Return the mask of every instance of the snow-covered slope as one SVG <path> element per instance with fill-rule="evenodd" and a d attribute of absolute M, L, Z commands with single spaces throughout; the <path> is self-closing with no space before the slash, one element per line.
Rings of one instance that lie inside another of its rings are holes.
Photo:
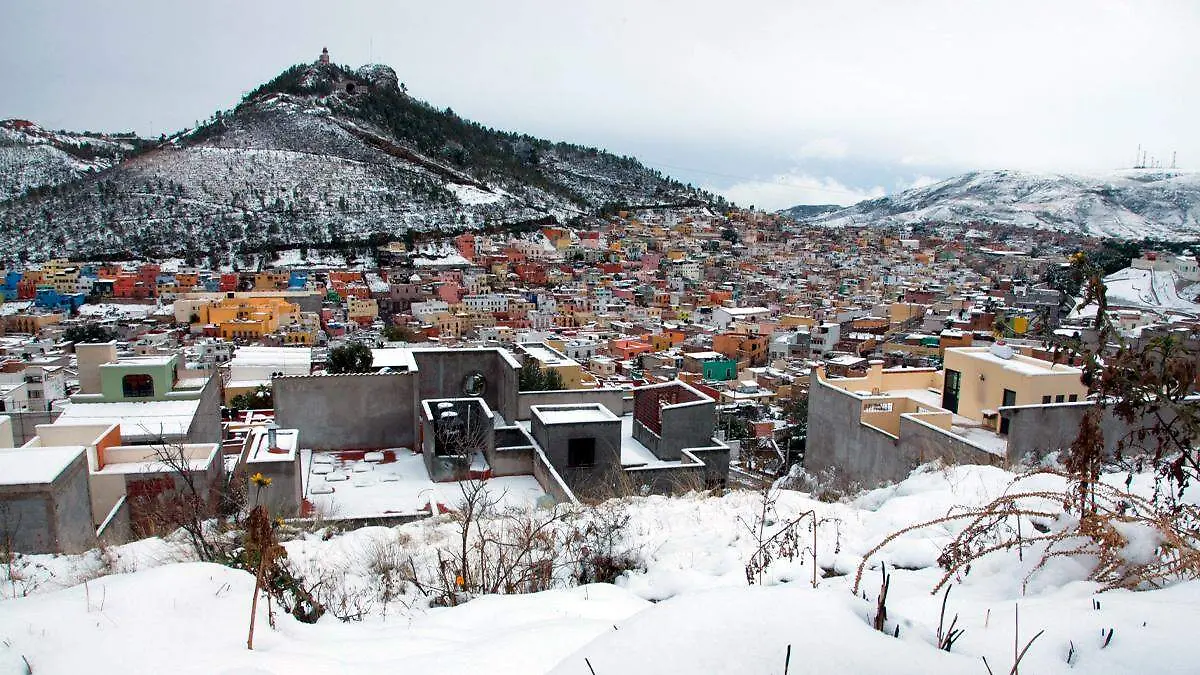
<path fill-rule="evenodd" d="M 33 258 L 67 254 L 83 255 L 126 251 L 156 257 L 358 242 L 397 236 L 409 230 L 453 230 L 573 217 L 612 204 L 662 204 L 702 200 L 703 196 L 633 160 L 584 147 L 491 130 L 412 98 L 397 87 L 395 71 L 380 65 L 352 72 L 334 66 L 295 66 L 251 94 L 237 107 L 120 164 L 62 185 L 50 195 L 32 195 L 0 204 L 0 258 L 23 252 Z"/>
<path fill-rule="evenodd" d="M 1039 174 L 1015 171 L 973 172 L 883 198 L 864 201 L 843 210 L 811 219 L 817 223 L 832 226 L 863 225 L 898 225 L 932 222 L 1001 224 L 1076 232 L 1087 235 L 1140 239 L 1144 237 L 1178 240 L 1200 239 L 1200 173 L 1170 170 L 1128 170 L 1099 176 L 1060 174 Z"/>
<path fill-rule="evenodd" d="M 1129 267 L 1114 273 L 1104 278 L 1107 302 L 1110 307 L 1131 307 L 1149 309 L 1164 312 L 1180 312 L 1200 316 L 1200 304 L 1182 297 L 1178 289 L 1182 287 L 1188 293 L 1189 286 L 1182 284 L 1174 271 L 1156 271 Z"/>
<path fill-rule="evenodd" d="M 1105 592 L 1085 579 L 1095 560 L 1056 557 L 1037 572 L 1038 545 L 985 556 L 953 585 L 944 620 L 965 631 L 949 653 L 935 647 L 942 596 L 929 594 L 943 573 L 936 563 L 940 552 L 965 523 L 950 522 L 906 532 L 877 554 L 891 572 L 886 635 L 871 628 L 881 572 L 871 568 L 864 579 L 865 598 L 849 592 L 860 558 L 890 533 L 967 506 L 983 504 L 1011 489 L 1013 474 L 993 467 L 967 466 L 917 472 L 905 481 L 838 504 L 822 502 L 802 493 L 783 492 L 766 514 L 765 537 L 808 510 L 820 518 L 816 559 L 822 575 L 813 589 L 807 526 L 790 554 L 781 551 L 763 571 L 763 586 L 747 587 L 746 563 L 758 545 L 753 530 L 763 504 L 756 493 L 635 498 L 621 502 L 630 517 L 620 545 L 640 552 L 646 569 L 627 574 L 614 585 L 590 585 L 519 596 L 484 596 L 453 608 L 431 607 L 410 587 L 383 603 L 386 544 L 420 564 L 437 564 L 437 549 L 455 546 L 455 527 L 448 517 L 391 528 L 369 527 L 326 538 L 318 531 L 285 544 L 291 565 L 308 579 L 339 586 L 351 606 L 364 608 L 363 621 L 342 624 L 332 615 L 305 626 L 277 608 L 276 628 L 269 627 L 265 603 L 260 603 L 254 652 L 245 649 L 252 575 L 215 565 L 174 561 L 182 550 L 155 539 L 76 556 L 23 556 L 0 570 L 0 597 L 29 594 L 0 601 L 0 673 L 57 673 L 129 674 L 138 673 L 369 673 L 388 672 L 589 675 L 593 673 L 773 675 L 782 673 L 790 646 L 789 674 L 902 673 L 947 674 L 986 672 L 981 656 L 993 672 L 1008 672 L 1012 664 L 1015 610 L 1020 607 L 1020 645 L 1044 629 L 1021 663 L 1021 672 L 1044 674 L 1192 672 L 1200 661 L 1200 644 L 1191 637 L 1200 615 L 1200 581 L 1186 581 L 1158 590 Z M 1025 486 L 1034 491 L 1066 487 L 1056 476 L 1040 476 Z M 1133 490 L 1149 491 L 1150 477 L 1137 475 Z M 1125 473 L 1105 478 L 1123 486 Z"/>
<path fill-rule="evenodd" d="M 122 157 L 134 152 L 144 141 L 132 136 L 121 137 L 48 131 L 26 120 L 9 119 L 0 121 L 0 202 L 25 194 L 28 190 L 53 186 L 73 181 L 90 172 L 104 170 L 116 164 Z"/>

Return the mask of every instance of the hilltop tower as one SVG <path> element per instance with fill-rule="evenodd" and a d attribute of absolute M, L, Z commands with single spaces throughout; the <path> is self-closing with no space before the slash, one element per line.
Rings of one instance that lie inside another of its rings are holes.
<path fill-rule="evenodd" d="M 327 47 L 323 47 L 321 54 L 319 58 L 318 63 L 326 65 L 330 63 L 329 53 Z"/>

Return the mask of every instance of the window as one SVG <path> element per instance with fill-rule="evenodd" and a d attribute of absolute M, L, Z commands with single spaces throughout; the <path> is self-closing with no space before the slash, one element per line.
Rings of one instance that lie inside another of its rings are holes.
<path fill-rule="evenodd" d="M 484 375 L 477 371 L 475 371 L 466 375 L 462 382 L 462 391 L 465 396 L 476 397 L 482 396 L 486 388 L 486 379 Z"/>
<path fill-rule="evenodd" d="M 595 462 L 595 438 L 574 438 L 568 440 L 568 467 L 587 467 L 594 466 Z"/>
<path fill-rule="evenodd" d="M 1060 394 L 1055 397 L 1055 402 L 1057 403 L 1061 403 L 1065 401 L 1065 395 Z"/>
<path fill-rule="evenodd" d="M 148 374 L 131 374 L 123 377 L 122 382 L 122 387 L 123 395 L 127 398 L 150 398 L 154 396 L 154 385 L 152 376 Z"/>
<path fill-rule="evenodd" d="M 1069 402 L 1077 402 L 1078 400 L 1078 395 L 1076 394 L 1072 394 L 1068 397 Z"/>
<path fill-rule="evenodd" d="M 1046 395 L 1042 397 L 1042 404 L 1050 404 L 1052 399 L 1051 395 Z"/>

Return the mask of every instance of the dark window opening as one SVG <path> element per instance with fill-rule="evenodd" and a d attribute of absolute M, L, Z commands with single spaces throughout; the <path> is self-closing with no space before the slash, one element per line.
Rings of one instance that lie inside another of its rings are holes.
<path fill-rule="evenodd" d="M 1068 400 L 1070 402 L 1077 402 L 1078 400 L 1078 395 L 1076 394 L 1070 394 Z"/>
<path fill-rule="evenodd" d="M 1046 395 L 1042 397 L 1042 404 L 1050 404 L 1052 400 L 1051 396 L 1047 395 Z"/>
<path fill-rule="evenodd" d="M 595 438 L 574 438 L 568 440 L 568 467 L 587 467 L 594 466 L 595 462 Z"/>
<path fill-rule="evenodd" d="M 961 383 L 961 372 L 951 369 L 945 369 L 945 376 L 942 403 L 943 408 L 953 413 L 958 413 L 959 398 Z"/>
<path fill-rule="evenodd" d="M 1002 394 L 1002 408 L 1016 405 L 1016 392 L 1012 390 L 1003 389 Z M 1002 416 L 1000 420 L 999 433 L 1005 435 L 1009 433 L 1010 425 L 1010 418 Z"/>
<path fill-rule="evenodd" d="M 1059 395 L 1055 396 L 1055 402 L 1057 403 L 1061 403 L 1065 401 L 1065 395 Z"/>
<path fill-rule="evenodd" d="M 128 398 L 149 398 L 154 396 L 154 385 L 152 376 L 148 374 L 131 374 L 123 377 L 122 382 L 123 395 Z"/>

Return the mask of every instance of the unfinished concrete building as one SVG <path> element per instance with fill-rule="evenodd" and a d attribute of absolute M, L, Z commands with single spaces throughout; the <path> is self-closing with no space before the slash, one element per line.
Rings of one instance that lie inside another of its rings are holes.
<path fill-rule="evenodd" d="M 679 381 L 629 391 L 605 388 L 523 392 L 518 389 L 519 362 L 506 348 L 375 350 L 374 366 L 384 372 L 353 375 L 283 376 L 274 379 L 276 414 L 280 426 L 296 429 L 317 462 L 324 451 L 353 457 L 392 452 L 384 462 L 407 462 L 404 451 L 418 453 L 424 479 L 436 483 L 505 477 L 532 477 L 542 497 L 563 502 L 630 492 L 657 492 L 723 486 L 728 472 L 729 448 L 713 438 L 715 400 Z M 331 470 L 337 485 L 325 485 L 308 472 L 309 487 L 342 494 L 341 511 L 357 511 L 345 501 L 351 498 L 355 482 Z M 415 483 L 402 476 L 387 479 L 399 485 Z M 376 504 L 387 497 L 372 497 Z"/>

